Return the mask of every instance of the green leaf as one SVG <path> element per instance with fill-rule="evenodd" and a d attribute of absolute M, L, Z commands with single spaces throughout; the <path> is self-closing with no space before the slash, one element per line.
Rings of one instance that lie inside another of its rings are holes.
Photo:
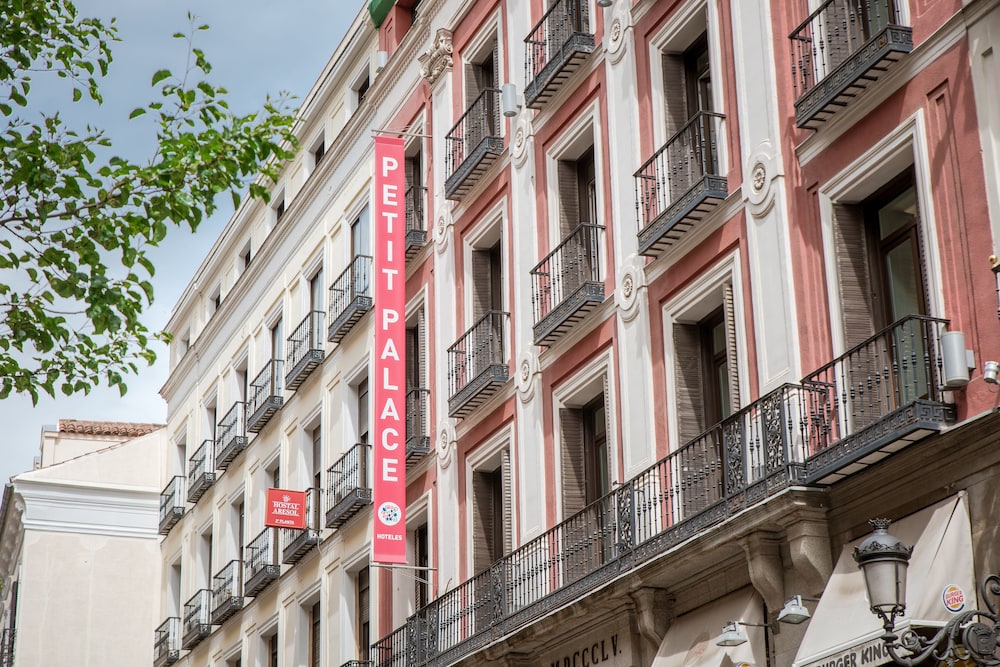
<path fill-rule="evenodd" d="M 129 119 L 133 119 L 140 116 L 144 115 L 146 113 L 146 109 L 140 107 L 133 110 L 129 115 Z"/>
<path fill-rule="evenodd" d="M 172 76 L 170 70 L 165 69 L 161 69 L 153 74 L 151 82 L 151 86 L 155 86 L 162 81 Z"/>

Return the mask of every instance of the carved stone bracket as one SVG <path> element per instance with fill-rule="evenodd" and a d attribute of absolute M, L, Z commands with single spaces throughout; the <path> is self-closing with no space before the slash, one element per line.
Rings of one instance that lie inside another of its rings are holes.
<path fill-rule="evenodd" d="M 833 568 L 829 531 L 823 508 L 802 508 L 786 518 L 788 522 L 785 527 L 792 568 L 797 581 L 793 582 L 796 588 L 795 592 L 812 596 L 819 596 L 825 588 L 832 574 Z"/>
<path fill-rule="evenodd" d="M 778 533 L 767 531 L 757 531 L 740 539 L 740 544 L 746 555 L 751 583 L 764 600 L 768 610 L 774 613 L 781 609 L 785 600 L 782 562 L 780 552 L 781 539 Z"/>
<path fill-rule="evenodd" d="M 453 51 L 452 40 L 452 31 L 440 27 L 435 34 L 434 40 L 430 48 L 424 53 L 418 56 L 421 67 L 421 75 L 427 80 L 430 85 L 434 85 L 446 71 L 451 69 L 453 65 L 452 55 Z"/>

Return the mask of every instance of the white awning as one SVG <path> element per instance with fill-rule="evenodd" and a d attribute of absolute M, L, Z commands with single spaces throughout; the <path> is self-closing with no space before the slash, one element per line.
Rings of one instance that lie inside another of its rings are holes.
<path fill-rule="evenodd" d="M 892 523 L 888 531 L 906 545 L 915 545 L 907 573 L 907 608 L 905 617 L 897 622 L 896 628 L 942 626 L 956 614 L 977 605 L 973 571 L 971 529 L 965 497 L 963 493 Z M 863 538 L 845 546 L 802 640 L 793 667 L 825 667 L 829 665 L 848 664 L 858 667 L 868 667 L 888 662 L 889 658 L 883 648 L 881 622 L 869 610 L 863 576 L 852 555 L 853 549 Z M 839 660 L 849 655 L 849 660 Z"/>
<path fill-rule="evenodd" d="M 747 587 L 717 600 L 698 609 L 676 618 L 670 626 L 653 661 L 652 667 L 731 667 L 746 664 L 762 666 L 766 664 L 764 633 L 764 627 L 741 627 L 745 631 L 749 641 L 739 646 L 721 647 L 715 643 L 726 622 L 735 621 L 763 624 L 763 605 L 761 599 L 751 587 Z"/>

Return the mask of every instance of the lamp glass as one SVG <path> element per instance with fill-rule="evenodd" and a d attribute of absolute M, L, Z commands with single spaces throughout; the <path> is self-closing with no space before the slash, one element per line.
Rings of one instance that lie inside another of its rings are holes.
<path fill-rule="evenodd" d="M 809 619 L 811 615 L 807 608 L 802 603 L 801 596 L 795 596 L 787 601 L 778 615 L 777 620 L 781 622 L 792 624 L 800 624 Z"/>
<path fill-rule="evenodd" d="M 906 603 L 906 563 L 892 558 L 870 560 L 862 567 L 871 608 L 875 612 L 900 615 L 904 614 Z"/>
<path fill-rule="evenodd" d="M 716 641 L 716 645 L 721 646 L 737 646 L 747 642 L 747 638 L 745 634 L 736 622 L 729 622 L 723 627 L 723 631 Z"/>

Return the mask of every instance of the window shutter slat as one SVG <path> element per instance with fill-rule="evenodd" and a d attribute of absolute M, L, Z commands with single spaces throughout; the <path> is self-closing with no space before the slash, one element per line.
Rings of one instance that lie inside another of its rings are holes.
<path fill-rule="evenodd" d="M 583 436 L 583 419 L 582 410 L 563 408 L 559 410 L 562 445 L 562 485 L 563 515 L 564 519 L 582 510 L 586 503 L 586 472 Z"/>
<path fill-rule="evenodd" d="M 703 369 L 699 327 L 694 325 L 675 323 L 673 327 L 674 359 L 678 429 L 680 444 L 686 443 L 699 435 L 704 428 L 705 422 L 703 399 L 704 394 L 702 373 Z"/>
<path fill-rule="evenodd" d="M 863 211 L 859 206 L 835 204 L 833 208 L 833 227 L 840 292 L 842 317 L 846 349 L 850 348 L 862 342 L 874 334 L 874 313 L 871 295 L 871 278 Z"/>
<path fill-rule="evenodd" d="M 741 404 L 738 369 L 737 344 L 734 296 L 732 283 L 726 283 L 723 288 L 723 309 L 725 324 L 727 370 L 731 413 L 734 414 L 740 410 Z"/>
<path fill-rule="evenodd" d="M 685 80 L 685 69 L 684 58 L 682 54 L 663 53 L 662 57 L 663 89 L 666 103 L 665 108 L 665 125 L 667 138 L 671 137 L 683 126 L 687 119 L 687 111 L 688 107 Z"/>

